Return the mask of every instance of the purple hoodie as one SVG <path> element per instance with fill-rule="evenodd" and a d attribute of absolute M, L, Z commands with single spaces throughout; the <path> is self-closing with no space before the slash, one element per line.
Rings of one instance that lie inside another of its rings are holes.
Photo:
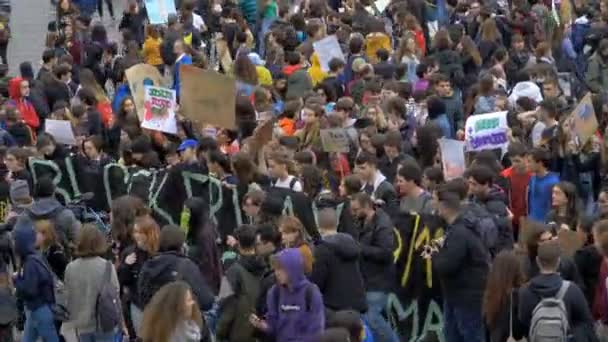
<path fill-rule="evenodd" d="M 325 323 L 324 306 L 321 294 L 317 286 L 309 281 L 304 274 L 304 262 L 303 257 L 299 250 L 294 248 L 290 248 L 282 251 L 276 256 L 279 263 L 286 271 L 289 279 L 288 286 L 274 285 L 268 293 L 267 298 L 268 313 L 266 317 L 269 329 L 268 333 L 274 336 L 277 341 L 286 342 L 314 342 L 318 341 L 324 329 Z M 310 302 L 306 304 L 307 290 L 308 288 Z M 278 296 L 275 291 L 279 291 Z"/>

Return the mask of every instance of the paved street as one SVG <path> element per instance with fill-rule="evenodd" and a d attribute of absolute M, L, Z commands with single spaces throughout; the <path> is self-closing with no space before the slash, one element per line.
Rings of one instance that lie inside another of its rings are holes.
<path fill-rule="evenodd" d="M 41 59 L 48 23 L 54 19 L 54 7 L 50 5 L 50 0 L 11 0 L 12 10 L 10 26 L 12 31 L 12 38 L 9 44 L 9 50 L 8 54 L 9 62 L 9 69 L 11 74 L 18 74 L 18 65 L 24 61 L 31 61 L 37 71 L 41 63 Z M 123 11 L 125 0 L 112 0 L 114 5 L 116 22 L 112 22 L 104 3 L 104 18 L 103 22 L 109 32 L 110 40 L 119 41 L 119 35 L 117 27 Z M 93 21 L 99 21 L 99 16 L 94 16 Z"/>

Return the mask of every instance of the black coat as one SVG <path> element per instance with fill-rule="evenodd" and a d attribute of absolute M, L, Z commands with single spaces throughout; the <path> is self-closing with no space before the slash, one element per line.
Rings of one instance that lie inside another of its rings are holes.
<path fill-rule="evenodd" d="M 355 240 L 348 234 L 340 233 L 325 237 L 316 244 L 314 250 L 314 258 L 313 271 L 309 279 L 318 286 L 323 296 L 323 300 L 326 307 L 334 311 L 347 310 L 355 310 L 362 313 L 366 311 L 367 307 L 365 299 L 365 288 L 360 268 L 361 249 Z"/>
<path fill-rule="evenodd" d="M 523 324 L 525 331 L 529 330 L 534 308 L 540 302 L 542 298 L 553 297 L 557 294 L 562 284 L 563 280 L 557 272 L 550 274 L 542 274 L 535 277 L 530 281 L 529 285 L 520 289 L 519 294 L 519 309 L 518 316 L 521 323 Z M 570 331 L 574 336 L 574 341 L 580 342 L 591 341 L 597 341 L 593 328 L 594 321 L 585 299 L 584 295 L 580 288 L 575 284 L 571 283 L 563 299 L 568 315 L 570 327 Z"/>
<path fill-rule="evenodd" d="M 199 306 L 202 311 L 207 311 L 211 309 L 214 302 L 214 296 L 202 275 L 197 265 L 192 261 L 186 257 L 174 252 L 164 252 L 153 257 L 145 262 L 140 272 L 137 285 L 141 303 L 145 306 L 159 289 L 166 284 L 177 280 L 181 280 L 185 282 L 190 286 Z"/>
<path fill-rule="evenodd" d="M 518 316 L 519 300 L 519 289 L 514 289 L 512 295 L 513 302 L 511 304 L 511 297 L 506 297 L 506 302 L 502 304 L 492 327 L 488 327 L 490 338 L 490 342 L 506 342 L 510 333 L 510 327 L 511 317 L 513 322 L 512 327 L 513 337 L 518 340 L 519 340 L 526 336 L 527 332 L 519 320 Z"/>
<path fill-rule="evenodd" d="M 381 209 L 377 209 L 375 215 L 369 222 L 365 222 L 359 236 L 359 241 L 362 251 L 361 268 L 367 291 L 381 291 L 386 292 L 392 289 L 395 281 L 393 259 L 393 252 L 396 246 L 395 237 L 393 230 L 393 225 L 388 215 Z"/>
<path fill-rule="evenodd" d="M 577 251 L 574 256 L 574 261 L 581 277 L 582 283 L 582 288 L 588 303 L 591 308 L 594 301 L 596 288 L 599 280 L 601 264 L 604 259 L 595 246 L 591 245 L 583 248 Z"/>
<path fill-rule="evenodd" d="M 131 245 L 124 249 L 120 254 L 120 263 L 117 271 L 118 279 L 123 291 L 127 296 L 131 302 L 141 309 L 143 309 L 143 305 L 137 295 L 138 291 L 137 285 L 140 272 L 146 260 L 150 258 L 149 254 L 134 245 Z M 136 260 L 133 264 L 129 265 L 126 262 L 126 257 L 133 253 L 136 255 Z"/>
<path fill-rule="evenodd" d="M 489 254 L 479 235 L 475 230 L 474 219 L 461 214 L 452 224 L 447 226 L 443 247 L 433 257 L 433 266 L 439 277 L 443 291 L 443 298 L 450 305 L 462 307 L 476 307 L 480 309 L 489 269 Z"/>
<path fill-rule="evenodd" d="M 70 103 L 71 96 L 70 89 L 67 84 L 55 79 L 53 79 L 46 82 L 44 86 L 45 95 L 46 95 L 49 107 L 52 110 L 56 102 L 62 101 L 66 102 L 66 105 Z"/>

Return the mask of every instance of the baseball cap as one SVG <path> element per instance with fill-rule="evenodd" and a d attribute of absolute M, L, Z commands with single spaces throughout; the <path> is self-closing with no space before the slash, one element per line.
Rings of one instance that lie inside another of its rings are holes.
<path fill-rule="evenodd" d="M 186 139 L 188 140 L 184 140 L 179 146 L 177 150 L 179 152 L 181 152 L 189 148 L 196 148 L 198 147 L 198 143 L 197 140 L 191 139 Z"/>

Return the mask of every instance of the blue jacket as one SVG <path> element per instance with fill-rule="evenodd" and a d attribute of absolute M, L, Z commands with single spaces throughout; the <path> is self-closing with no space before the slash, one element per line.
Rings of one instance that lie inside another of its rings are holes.
<path fill-rule="evenodd" d="M 304 274 L 304 259 L 299 249 L 290 248 L 284 250 L 277 255 L 278 262 L 287 273 L 289 278 L 287 286 L 275 285 L 269 290 L 267 297 L 267 305 L 268 309 L 267 320 L 270 334 L 275 337 L 275 341 L 288 342 L 317 342 L 324 329 L 325 323 L 324 305 L 321 294 L 317 286 L 309 281 Z M 307 296 L 310 301 L 307 303 Z"/>
<path fill-rule="evenodd" d="M 114 114 L 116 114 L 120 112 L 121 106 L 124 99 L 131 95 L 131 92 L 128 84 L 124 83 L 120 85 L 117 87 L 114 98 L 112 102 L 112 109 Z"/>
<path fill-rule="evenodd" d="M 453 133 L 452 127 L 447 116 L 447 114 L 442 114 L 435 118 L 430 120 L 430 121 L 434 123 L 441 129 L 443 137 L 449 139 L 453 137 L 452 131 Z"/>
<path fill-rule="evenodd" d="M 552 197 L 552 187 L 560 181 L 558 173 L 550 172 L 543 177 L 540 177 L 533 175 L 530 180 L 528 187 L 528 215 L 530 219 L 540 222 L 545 222 L 547 215 L 551 209 Z"/>
<path fill-rule="evenodd" d="M 15 246 L 15 251 L 24 262 L 23 266 L 14 280 L 17 297 L 24 301 L 25 307 L 30 310 L 35 310 L 44 305 L 55 303 L 54 296 L 54 289 L 53 278 L 48 268 L 45 267 L 41 256 L 35 250 L 36 233 L 33 227 L 33 223 L 29 218 L 22 216 L 17 221 L 14 232 Z"/>
<path fill-rule="evenodd" d="M 174 68 L 173 76 L 174 76 L 173 82 L 172 89 L 176 91 L 176 96 L 179 100 L 180 92 L 180 66 L 183 65 L 192 65 L 192 57 L 186 54 L 180 59 L 175 63 Z"/>

